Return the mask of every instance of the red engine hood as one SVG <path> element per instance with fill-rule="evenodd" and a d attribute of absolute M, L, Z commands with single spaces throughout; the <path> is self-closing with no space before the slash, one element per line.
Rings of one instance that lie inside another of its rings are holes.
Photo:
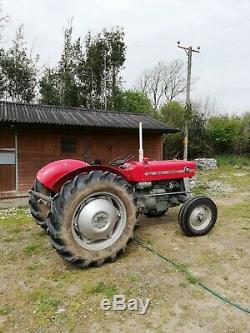
<path fill-rule="evenodd" d="M 133 182 L 146 182 L 163 180 L 189 177 L 193 177 L 195 173 L 196 166 L 195 162 L 188 161 L 182 160 L 168 160 L 164 161 L 159 161 L 137 162 L 133 162 L 125 164 L 120 170 L 124 174 L 128 181 Z"/>

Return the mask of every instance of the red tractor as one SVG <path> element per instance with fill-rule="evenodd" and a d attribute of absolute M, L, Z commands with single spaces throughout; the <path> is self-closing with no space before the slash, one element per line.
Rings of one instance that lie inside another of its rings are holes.
<path fill-rule="evenodd" d="M 217 218 L 217 208 L 215 204 L 210 198 L 203 196 L 191 197 L 189 182 L 194 175 L 196 166 L 194 162 L 184 160 L 152 161 L 143 157 L 142 140 L 142 127 L 140 123 L 140 140 L 139 161 L 135 161 L 132 155 L 123 156 L 110 161 L 109 165 L 91 165 L 79 160 L 61 160 L 53 162 L 43 167 L 37 174 L 35 183 L 30 192 L 30 205 L 31 213 L 38 225 L 47 230 L 52 244 L 57 251 L 65 260 L 78 267 L 99 266 L 106 262 L 112 262 L 116 260 L 117 255 L 125 250 L 128 243 L 132 238 L 138 215 L 142 214 L 149 218 L 163 216 L 170 207 L 182 205 L 179 214 L 179 224 L 184 233 L 189 236 L 199 236 L 207 234 L 215 225 Z"/>

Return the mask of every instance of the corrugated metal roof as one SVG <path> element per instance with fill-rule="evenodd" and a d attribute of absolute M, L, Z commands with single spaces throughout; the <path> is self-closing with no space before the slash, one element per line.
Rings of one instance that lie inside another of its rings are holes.
<path fill-rule="evenodd" d="M 79 108 L 34 104 L 16 103 L 0 101 L 0 124 L 4 124 L 8 123 L 15 124 L 43 124 L 60 125 L 75 126 L 92 127 L 107 128 L 130 129 L 137 129 L 140 121 L 143 123 L 143 128 L 147 130 L 154 130 L 169 133 L 178 131 L 178 129 L 173 128 L 164 123 L 143 114 L 129 113 L 111 112 L 100 110 L 90 110 Z"/>

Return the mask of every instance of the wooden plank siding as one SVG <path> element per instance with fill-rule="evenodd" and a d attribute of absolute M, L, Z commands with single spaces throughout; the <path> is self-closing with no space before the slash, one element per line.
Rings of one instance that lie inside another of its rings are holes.
<path fill-rule="evenodd" d="M 9 165 L 5 164 L 7 165 L 0 165 L 0 192 L 3 192 L 14 191 L 16 187 L 16 166 L 14 165 Z"/>
<path fill-rule="evenodd" d="M 67 128 L 25 127 L 17 129 L 18 155 L 18 167 L 19 193 L 25 193 L 31 187 L 37 172 L 41 167 L 55 160 L 72 158 L 82 160 L 87 158 L 88 162 L 98 159 L 101 160 L 102 164 L 106 164 L 112 159 L 121 155 L 132 154 L 138 159 L 138 135 L 137 131 L 112 130 L 88 129 Z M 162 159 L 162 135 L 158 133 L 144 131 L 144 155 L 152 159 Z M 66 154 L 61 152 L 61 137 L 66 135 L 74 136 L 76 139 L 76 153 Z"/>
<path fill-rule="evenodd" d="M 14 130 L 10 128 L 11 129 L 5 128 L 0 128 L 0 150 L 2 149 L 11 148 L 15 148 L 15 134 Z"/>

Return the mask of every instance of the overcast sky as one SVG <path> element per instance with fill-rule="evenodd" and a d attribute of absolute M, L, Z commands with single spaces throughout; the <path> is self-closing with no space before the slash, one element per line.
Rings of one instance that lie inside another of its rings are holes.
<path fill-rule="evenodd" d="M 16 28 L 19 24 L 24 23 L 25 38 L 29 47 L 34 44 L 34 52 L 40 54 L 42 64 L 56 64 L 61 51 L 63 38 L 62 28 L 66 26 L 70 18 L 74 18 L 75 36 L 83 36 L 89 31 L 98 32 L 104 28 L 110 28 L 114 26 L 120 26 L 124 28 L 127 48 L 127 57 L 123 74 L 126 87 L 134 87 L 141 72 L 145 69 L 152 67 L 160 61 L 169 61 L 176 58 L 186 61 L 186 56 L 183 50 L 177 48 L 176 41 L 180 40 L 184 46 L 201 46 L 201 53 L 193 55 L 193 76 L 199 79 L 193 88 L 192 99 L 204 99 L 208 96 L 217 101 L 218 106 L 223 112 L 240 113 L 250 109 L 250 0 L 244 0 L 111 0 L 2 0 L 2 6 L 5 14 L 9 14 L 10 18 L 4 33 L 6 42 L 14 38 Z"/>

